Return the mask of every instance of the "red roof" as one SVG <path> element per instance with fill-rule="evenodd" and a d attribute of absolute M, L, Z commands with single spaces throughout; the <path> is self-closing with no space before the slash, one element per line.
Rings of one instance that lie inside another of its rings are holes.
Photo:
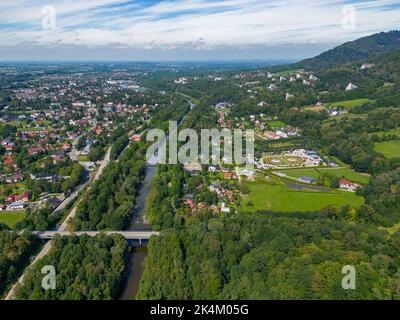
<path fill-rule="evenodd" d="M 15 197 L 15 201 L 20 201 L 24 199 L 29 200 L 30 195 L 30 191 L 26 191 L 20 195 L 16 195 Z"/>
<path fill-rule="evenodd" d="M 191 207 L 189 208 L 193 209 L 197 206 L 195 206 L 192 199 L 188 199 L 187 202 L 187 204 Z"/>
<path fill-rule="evenodd" d="M 340 185 L 349 185 L 352 183 L 350 181 L 344 178 L 342 178 L 339 182 Z"/>

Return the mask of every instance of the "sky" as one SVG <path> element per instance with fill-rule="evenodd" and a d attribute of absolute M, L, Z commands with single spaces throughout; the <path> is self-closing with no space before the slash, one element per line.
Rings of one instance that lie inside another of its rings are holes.
<path fill-rule="evenodd" d="M 56 0 L 0 0 L 0 61 L 28 60 L 33 61 L 155 61 L 240 60 L 296 60 L 316 55 L 341 43 L 379 32 L 400 29 L 400 2 L 396 0 L 355 1 L 341 0 L 309 0 L 305 1 L 259 0 Z"/>

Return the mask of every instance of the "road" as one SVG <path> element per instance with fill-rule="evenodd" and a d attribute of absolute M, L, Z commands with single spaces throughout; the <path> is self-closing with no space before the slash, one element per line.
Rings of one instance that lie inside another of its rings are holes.
<path fill-rule="evenodd" d="M 117 234 L 122 235 L 125 239 L 130 240 L 149 240 L 151 236 L 159 236 L 159 232 L 147 231 L 88 231 L 70 232 L 48 231 L 43 232 L 31 232 L 36 236 L 41 239 L 47 240 L 48 239 L 53 239 L 57 235 L 62 237 L 75 236 L 80 236 L 87 235 L 91 237 L 94 237 L 100 234 L 111 235 Z"/>
<path fill-rule="evenodd" d="M 91 186 L 95 181 L 99 179 L 107 165 L 108 165 L 110 161 L 111 147 L 109 147 L 105 156 L 95 174 L 94 178 L 91 179 L 86 185 L 90 184 L 88 188 L 89 191 Z M 59 228 L 58 231 L 61 232 L 67 231 L 69 222 L 69 220 L 75 217 L 77 209 L 77 207 L 80 201 L 79 201 L 70 212 L 66 219 L 64 221 Z M 75 197 L 80 193 L 79 189 L 78 191 L 74 192 L 75 196 Z"/>
<path fill-rule="evenodd" d="M 82 190 L 89 184 L 91 184 L 99 179 L 107 165 L 108 165 L 110 161 L 111 147 L 109 147 L 105 156 L 94 176 L 94 177 L 84 184 L 79 187 L 76 191 L 63 201 L 63 203 L 55 210 L 58 211 L 63 210 L 69 203 L 77 197 L 81 190 Z M 52 241 L 48 241 L 42 249 L 28 268 L 31 268 L 35 263 L 48 254 L 51 249 L 52 245 Z M 61 233 L 66 232 L 68 228 L 68 224 L 69 220 L 73 218 L 76 214 L 76 209 L 79 201 L 70 212 L 62 224 L 59 228 L 57 232 Z M 15 294 L 17 288 L 24 282 L 25 271 L 18 280 L 12 287 L 6 296 L 5 300 L 12 300 Z"/>

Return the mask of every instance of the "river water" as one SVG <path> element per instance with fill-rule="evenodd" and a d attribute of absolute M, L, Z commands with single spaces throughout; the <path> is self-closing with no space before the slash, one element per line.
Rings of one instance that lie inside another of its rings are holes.
<path fill-rule="evenodd" d="M 143 264 L 144 260 L 147 255 L 147 246 L 133 247 L 131 255 L 130 253 L 127 275 L 125 279 L 125 287 L 120 300 L 134 300 L 137 294 L 139 288 L 140 280 L 143 270 Z M 128 231 L 151 231 L 152 229 L 146 220 L 144 214 L 146 199 L 151 188 L 151 184 L 157 170 L 157 167 L 148 166 L 146 169 L 145 179 L 139 191 L 139 194 L 137 198 L 137 203 L 133 215 L 132 223 Z"/>
<path fill-rule="evenodd" d="M 148 254 L 147 247 L 145 246 L 141 246 L 132 248 L 132 253 L 130 254 L 128 267 L 124 285 L 125 286 L 122 294 L 120 300 L 135 300 L 139 287 L 141 277 L 143 270 L 143 264 L 144 260 Z M 132 223 L 128 231 L 150 231 L 152 230 L 151 226 L 145 218 L 145 208 L 147 196 L 151 189 L 152 181 L 157 171 L 157 167 L 149 165 L 146 168 L 145 178 L 138 195 L 135 210 L 134 208 Z M 186 114 L 180 121 L 178 125 L 181 125 L 186 119 L 188 114 Z M 150 159 L 148 163 L 157 163 L 159 159 Z M 190 101 L 190 112 L 196 105 Z"/>

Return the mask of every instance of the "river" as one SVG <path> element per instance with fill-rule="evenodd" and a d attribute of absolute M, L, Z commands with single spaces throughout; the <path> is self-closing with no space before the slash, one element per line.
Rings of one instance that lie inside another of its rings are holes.
<path fill-rule="evenodd" d="M 143 264 L 144 260 L 147 255 L 147 246 L 141 246 L 139 247 L 133 247 L 132 252 L 129 257 L 129 261 L 127 273 L 125 280 L 125 287 L 120 300 L 134 300 L 137 294 L 139 288 L 140 280 L 143 270 Z M 146 220 L 144 215 L 146 199 L 151 188 L 151 184 L 157 170 L 157 167 L 147 166 L 144 181 L 139 191 L 139 194 L 137 198 L 137 203 L 133 213 L 132 223 L 128 231 L 151 231 L 152 229 L 150 224 Z"/>
<path fill-rule="evenodd" d="M 143 264 L 144 260 L 148 254 L 147 247 L 145 246 L 141 246 L 137 247 L 133 247 L 129 258 L 129 262 L 124 284 L 124 288 L 120 300 L 134 300 L 138 292 L 141 277 L 143 270 Z M 151 189 L 152 181 L 157 171 L 157 166 L 148 165 L 146 168 L 145 179 L 139 191 L 135 208 L 133 214 L 132 223 L 128 231 L 150 231 L 152 230 L 151 226 L 145 218 L 145 208 L 147 196 Z M 190 112 L 196 105 L 190 101 L 190 111 L 180 120 L 179 125 L 181 125 L 185 120 Z M 158 163 L 158 159 L 150 159 L 148 163 L 153 164 Z"/>

